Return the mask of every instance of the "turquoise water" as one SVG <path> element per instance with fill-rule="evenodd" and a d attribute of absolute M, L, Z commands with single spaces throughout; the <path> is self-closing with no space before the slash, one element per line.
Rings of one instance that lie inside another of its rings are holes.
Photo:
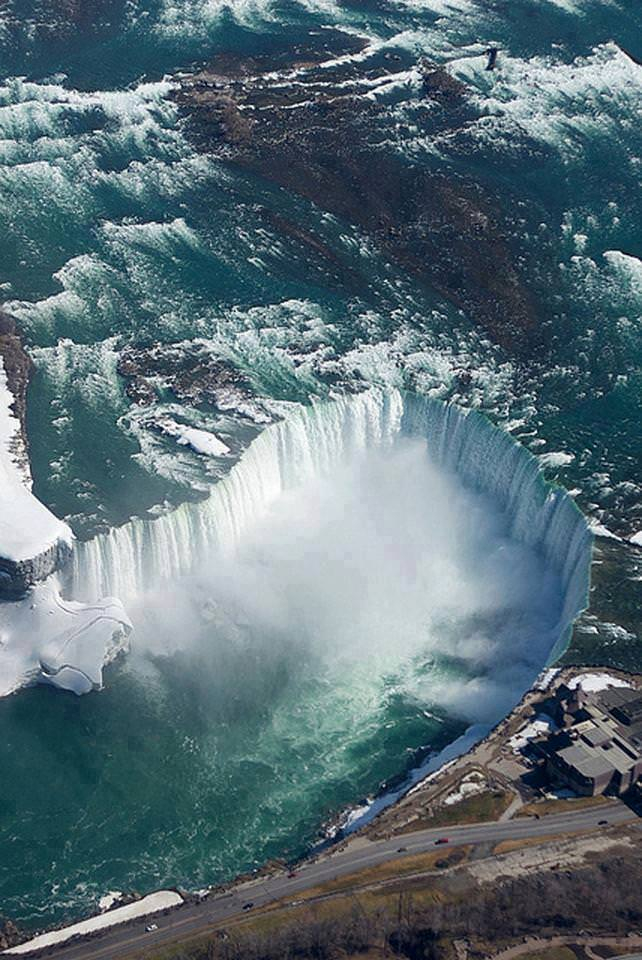
<path fill-rule="evenodd" d="M 36 365 L 28 410 L 35 492 L 84 539 L 154 508 L 201 497 L 231 462 L 202 458 L 157 429 L 161 417 L 216 431 L 237 455 L 267 422 L 299 404 L 360 383 L 405 387 L 480 408 L 536 453 L 564 452 L 549 468 L 593 518 L 626 537 L 639 528 L 640 317 L 642 313 L 641 68 L 619 48 L 641 57 L 639 12 L 633 2 L 570 0 L 379 2 L 175 2 L 103 4 L 98 24 L 89 17 L 70 29 L 43 3 L 15 1 L 0 17 L 0 296 L 21 325 Z M 420 656 L 353 667 L 339 678 L 331 662 L 293 654 L 291 636 L 244 651 L 195 644 L 161 656 L 147 645 L 107 671 L 105 691 L 79 700 L 38 688 L 0 702 L 0 898 L 4 912 L 33 927 L 83 913 L 109 888 L 147 890 L 166 883 L 200 884 L 230 876 L 271 856 L 300 854 L 326 819 L 399 772 L 419 748 L 439 748 L 463 731 L 470 718 L 461 705 L 435 693 L 488 666 L 439 656 L 428 668 Z M 267 54 L 297 41 L 308 28 L 342 25 L 376 41 L 408 68 L 425 54 L 470 86 L 471 120 L 454 138 L 423 134 L 412 87 L 397 93 L 382 121 L 382 141 L 414 162 L 476 177 L 503 195 L 523 273 L 537 295 L 552 338 L 551 354 L 518 362 L 498 349 L 464 316 L 390 264 L 356 228 L 263 181 L 193 151 L 170 97 L 171 74 L 192 69 L 223 50 Z M 247 377 L 254 397 L 245 408 L 181 403 L 166 389 L 152 410 L 131 406 L 116 368 L 124 347 L 159 342 L 228 360 Z M 328 263 L 256 216 L 264 205 L 307 227 L 341 258 L 356 280 L 338 284 Z M 482 52 L 491 42 L 500 48 L 500 70 L 486 74 Z"/>

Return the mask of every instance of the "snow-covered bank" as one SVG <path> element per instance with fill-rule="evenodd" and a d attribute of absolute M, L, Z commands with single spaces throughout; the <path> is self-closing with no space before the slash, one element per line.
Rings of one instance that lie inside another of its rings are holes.
<path fill-rule="evenodd" d="M 27 388 L 16 375 L 16 355 L 21 348 L 13 327 L 0 327 L 0 334 L 9 344 L 15 382 L 12 391 L 2 350 L 0 354 L 0 596 L 7 599 L 2 605 L 0 628 L 0 697 L 31 683 L 44 682 L 80 694 L 102 687 L 102 667 L 126 647 L 131 624 L 120 602 L 110 598 L 85 604 L 61 599 L 56 573 L 72 551 L 72 533 L 67 524 L 60 520 L 32 494 L 23 423 L 16 410 L 18 395 Z"/>
<path fill-rule="evenodd" d="M 410 772 L 408 778 L 395 790 L 385 791 L 361 804 L 343 811 L 327 831 L 326 838 L 334 838 L 340 833 L 346 837 L 371 823 L 376 816 L 388 808 L 422 790 L 454 767 L 458 761 L 474 756 L 476 749 L 487 746 L 499 737 L 504 738 L 504 733 L 510 726 L 511 718 L 523 712 L 525 705 L 532 704 L 534 694 L 549 694 L 570 670 L 572 677 L 566 681 L 570 689 L 580 687 L 587 692 L 594 692 L 612 687 L 627 688 L 634 686 L 631 680 L 605 672 L 598 673 L 579 667 L 565 668 L 548 668 L 542 671 L 511 712 L 492 728 L 480 725 L 472 726 L 459 738 L 437 754 L 429 757 L 418 767 Z M 545 733 L 553 733 L 558 729 L 553 719 L 544 711 L 531 716 L 510 738 L 501 740 L 515 753 L 519 753 L 533 739 Z M 446 798 L 445 805 L 451 805 L 462 800 L 476 788 L 469 785 Z M 475 775 L 469 774 L 461 784 L 475 782 Z"/>
<path fill-rule="evenodd" d="M 71 548 L 72 533 L 68 526 L 57 518 L 31 493 L 24 461 L 24 440 L 20 421 L 14 410 L 15 398 L 9 387 L 4 360 L 0 352 L 0 595 L 18 595 L 34 583 L 49 576 Z"/>
<path fill-rule="evenodd" d="M 432 779 L 440 775 L 453 763 L 472 749 L 490 733 L 491 727 L 486 724 L 475 724 L 470 727 L 459 737 L 438 753 L 428 758 L 422 765 L 410 771 L 407 779 L 396 789 L 382 793 L 365 804 L 347 811 L 339 820 L 331 835 L 341 829 L 345 835 L 355 832 L 368 824 L 381 812 L 415 790 L 420 789 Z"/>
<path fill-rule="evenodd" d="M 73 937 L 86 935 L 108 927 L 140 917 L 147 916 L 178 905 L 183 902 L 183 898 L 174 891 L 158 891 L 139 900 L 61 929 L 49 931 L 19 945 L 3 951 L 4 954 L 20 954 L 45 949 L 56 944 L 63 943 Z"/>

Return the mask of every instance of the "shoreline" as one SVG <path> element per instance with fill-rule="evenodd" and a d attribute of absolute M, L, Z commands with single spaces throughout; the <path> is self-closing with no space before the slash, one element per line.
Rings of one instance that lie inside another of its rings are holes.
<path fill-rule="evenodd" d="M 544 668 L 510 711 L 493 725 L 472 724 L 462 735 L 414 769 L 408 771 L 408 776 L 397 788 L 390 790 L 383 788 L 378 791 L 367 805 L 353 805 L 343 810 L 330 821 L 325 842 L 346 839 L 368 828 L 378 816 L 429 785 L 433 785 L 459 762 L 464 763 L 478 751 L 482 751 L 506 730 L 530 705 L 535 696 L 551 690 L 558 682 L 578 676 L 598 674 L 611 676 L 615 679 L 636 682 L 639 673 L 614 667 L 603 667 L 587 664 L 551 666 Z M 457 750 L 457 745 L 463 746 L 467 743 L 466 748 Z"/>
<path fill-rule="evenodd" d="M 558 683 L 580 676 L 604 676 L 642 687 L 641 674 L 615 668 L 600 668 L 585 666 L 548 667 L 541 672 L 513 709 L 496 724 L 450 758 L 444 755 L 470 737 L 471 730 L 480 729 L 474 726 L 415 770 L 398 790 L 375 796 L 365 812 L 358 804 L 339 812 L 326 829 L 326 837 L 295 863 L 314 861 L 322 856 L 329 857 L 345 848 L 348 843 L 375 839 L 368 834 L 376 829 L 379 816 L 398 810 L 408 798 L 427 790 L 435 790 L 436 794 L 443 793 L 458 765 L 464 768 L 471 763 L 476 754 L 498 740 L 508 743 L 517 719 L 520 730 L 526 720 L 525 713 L 538 697 L 553 689 Z M 281 861 L 270 861 L 253 873 L 239 874 L 227 882 L 217 883 L 197 891 L 169 888 L 148 892 L 139 898 L 119 906 L 126 895 L 121 894 L 112 907 L 65 925 L 32 932 L 27 938 L 0 951 L 1 955 L 27 954 L 99 933 L 107 928 L 178 909 L 183 906 L 206 899 L 209 895 L 237 889 L 284 869 L 285 863 Z M 385 804 L 377 806 L 377 799 L 390 798 Z M 441 758 L 441 762 L 432 769 L 426 769 Z M 352 814 L 361 810 L 361 815 L 351 820 Z M 150 908 L 139 909 L 147 902 Z"/>

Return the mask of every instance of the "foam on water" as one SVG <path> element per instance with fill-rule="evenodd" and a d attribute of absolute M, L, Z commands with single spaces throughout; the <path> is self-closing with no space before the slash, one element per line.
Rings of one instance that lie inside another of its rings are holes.
<path fill-rule="evenodd" d="M 619 279 L 623 280 L 630 288 L 632 293 L 638 298 L 642 298 L 642 261 L 637 257 L 615 250 L 606 250 L 603 255 L 606 260 Z"/>
<path fill-rule="evenodd" d="M 495 6 L 473 0 L 394 0 L 374 3 L 166 0 L 154 6 L 134 0 L 108 34 L 87 35 L 87 52 L 68 44 L 58 57 L 54 24 L 22 23 L 18 39 L 27 55 L 21 64 L 0 11 L 0 41 L 17 73 L 33 73 L 0 85 L 0 199 L 7 229 L 0 239 L 1 288 L 36 351 L 29 412 L 36 485 L 82 537 L 129 517 L 168 511 L 156 521 L 135 520 L 78 547 L 74 588 L 89 593 L 105 581 L 132 597 L 139 628 L 132 656 L 109 670 L 105 691 L 78 704 L 79 722 L 70 724 L 66 700 L 33 692 L 2 702 L 7 844 L 2 854 L 12 884 L 1 892 L 7 913 L 40 925 L 90 907 L 105 890 L 212 882 L 272 856 L 301 851 L 324 819 L 398 772 L 416 747 L 439 750 L 482 716 L 485 723 L 510 705 L 544 661 L 563 648 L 568 623 L 585 601 L 587 534 L 568 501 L 543 483 L 535 462 L 481 418 L 395 393 L 405 388 L 485 410 L 559 472 L 604 526 L 630 536 L 610 521 L 638 508 L 626 422 L 639 397 L 634 374 L 640 295 L 638 263 L 640 128 L 637 118 L 640 69 L 608 39 L 627 46 L 632 5 L 585 0 L 523 0 Z M 371 46 L 336 60 L 363 63 L 383 104 L 381 141 L 417 163 L 437 161 L 445 174 L 496 177 L 528 265 L 555 298 L 545 309 L 559 352 L 526 374 L 457 313 L 429 300 L 354 228 L 195 152 L 184 139 L 164 73 L 187 70 L 224 50 L 271 53 L 291 31 L 293 45 L 312 29 L 333 25 L 370 38 Z M 305 525 L 304 509 L 289 498 L 299 480 L 323 517 L 336 501 L 327 493 L 350 449 L 385 479 L 386 453 L 417 427 L 411 442 L 433 445 L 443 471 L 465 482 L 453 531 L 498 520 L 500 557 L 535 557 L 532 576 L 556 617 L 531 608 L 519 619 L 524 579 L 500 579 L 510 609 L 482 624 L 431 622 L 428 641 L 403 635 L 406 662 L 377 633 L 376 656 L 332 661 L 337 644 L 296 644 L 279 630 L 269 633 L 271 645 L 248 640 L 248 622 L 229 613 L 247 609 L 224 575 L 256 587 L 288 570 L 288 539 L 261 539 L 271 517 Z M 214 412 L 183 407 L 166 396 L 149 408 L 130 407 L 116 369 L 120 349 L 152 339 L 205 351 L 245 374 L 255 396 Z M 445 66 L 467 82 L 469 121 L 451 136 L 425 136 L 440 108 L 423 95 L 414 66 L 423 55 Z M 303 245 L 257 223 L 257 206 L 273 209 L 317 236 L 365 281 L 363 296 L 341 286 Z M 237 456 L 257 428 L 280 413 L 290 419 L 263 434 L 227 479 L 212 487 L 224 464 L 178 445 L 170 424 L 221 434 Z M 384 390 L 303 413 L 292 405 L 365 385 Z M 184 621 L 168 625 L 150 600 L 169 583 Z M 51 863 L 51 833 L 69 836 L 64 856 Z M 498 68 L 489 74 L 484 53 L 491 43 L 500 47 Z M 194 490 L 210 499 L 169 510 Z M 396 78 L 382 77 L 382 59 L 399 63 Z M 228 562 L 204 569 L 218 544 Z M 58 759 L 62 741 L 71 761 L 61 775 Z M 610 652 L 626 632 L 613 624 Z"/>
<path fill-rule="evenodd" d="M 132 654 L 106 677 L 106 689 L 87 706 L 88 718 L 96 709 L 95 737 L 86 738 L 86 721 L 66 726 L 66 750 L 80 762 L 70 763 L 48 820 L 54 760 L 47 735 L 20 722 L 21 763 L 49 772 L 29 794 L 30 828 L 15 822 L 11 865 L 15 872 L 13 914 L 23 916 L 42 902 L 42 875 L 56 879 L 45 908 L 59 913 L 108 889 L 213 882 L 263 858 L 301 849 L 323 819 L 414 761 L 413 749 L 459 751 L 507 710 L 562 642 L 568 622 L 585 602 L 590 540 L 583 519 L 567 496 L 545 484 L 532 457 L 480 415 L 400 392 L 373 391 L 293 411 L 286 420 L 264 431 L 204 503 L 185 505 L 154 521 L 135 521 L 78 546 L 71 588 L 77 596 L 101 582 L 127 596 L 137 628 Z M 54 824 L 78 813 L 79 824 L 61 868 L 47 861 L 25 872 L 22 852 Z M 60 381 L 74 379 L 88 348 L 69 344 L 56 355 Z M 100 767 L 100 791 L 85 773 L 88 749 Z M 55 713 L 47 727 L 54 737 L 63 702 L 50 698 L 43 707 Z M 117 824 L 127 812 L 127 855 L 119 849 Z M 105 385 L 95 382 L 86 399 L 98 405 Z M 11 704 L 4 704 L 5 723 L 13 730 Z M 467 739 L 457 739 L 467 725 L 475 725 Z M 97 865 L 88 882 L 86 861 Z"/>
<path fill-rule="evenodd" d="M 171 580 L 195 570 L 213 550 L 229 552 L 283 492 L 317 475 L 323 476 L 356 451 L 385 446 L 397 435 L 425 437 L 435 462 L 452 471 L 471 489 L 488 495 L 508 516 L 512 538 L 541 554 L 561 578 L 564 602 L 550 654 L 557 655 L 567 640 L 569 626 L 586 603 L 591 540 L 586 523 L 569 496 L 546 485 L 534 457 L 476 413 L 413 396 L 373 391 L 358 397 L 315 406 L 264 432 L 250 447 L 230 475 L 216 485 L 206 503 L 185 505 L 154 521 L 137 520 L 86 543 L 76 551 L 70 589 L 73 596 L 92 596 L 102 592 L 133 600 L 152 588 L 160 580 Z"/>
<path fill-rule="evenodd" d="M 552 58 L 534 57 L 526 61 L 503 54 L 500 69 L 490 73 L 485 71 L 480 60 L 455 60 L 448 67 L 476 91 L 476 100 L 483 115 L 498 119 L 490 128 L 483 119 L 477 124 L 479 137 L 489 137 L 502 133 L 502 125 L 506 125 L 506 135 L 512 136 L 511 124 L 517 124 L 535 139 L 555 147 L 568 162 L 582 160 L 589 144 L 593 150 L 595 142 L 606 141 L 614 142 L 626 152 L 623 161 L 634 162 L 634 142 L 619 136 L 623 124 L 633 134 L 642 87 L 642 68 L 626 55 L 612 42 L 597 47 L 589 56 L 578 57 L 570 64 L 557 62 Z"/>

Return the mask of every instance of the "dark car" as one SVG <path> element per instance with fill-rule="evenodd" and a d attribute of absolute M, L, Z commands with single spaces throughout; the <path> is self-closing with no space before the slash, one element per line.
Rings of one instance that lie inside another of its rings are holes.
<path fill-rule="evenodd" d="M 243 905 L 242 909 L 245 911 L 249 911 L 250 910 L 254 907 L 254 903 L 252 902 L 248 902 Z"/>
<path fill-rule="evenodd" d="M 604 819 L 598 821 L 598 825 L 603 826 L 608 825 L 608 820 Z"/>
<path fill-rule="evenodd" d="M 293 870 L 291 870 L 287 873 L 287 877 L 289 878 L 293 878 L 297 876 L 298 875 L 297 871 Z"/>

